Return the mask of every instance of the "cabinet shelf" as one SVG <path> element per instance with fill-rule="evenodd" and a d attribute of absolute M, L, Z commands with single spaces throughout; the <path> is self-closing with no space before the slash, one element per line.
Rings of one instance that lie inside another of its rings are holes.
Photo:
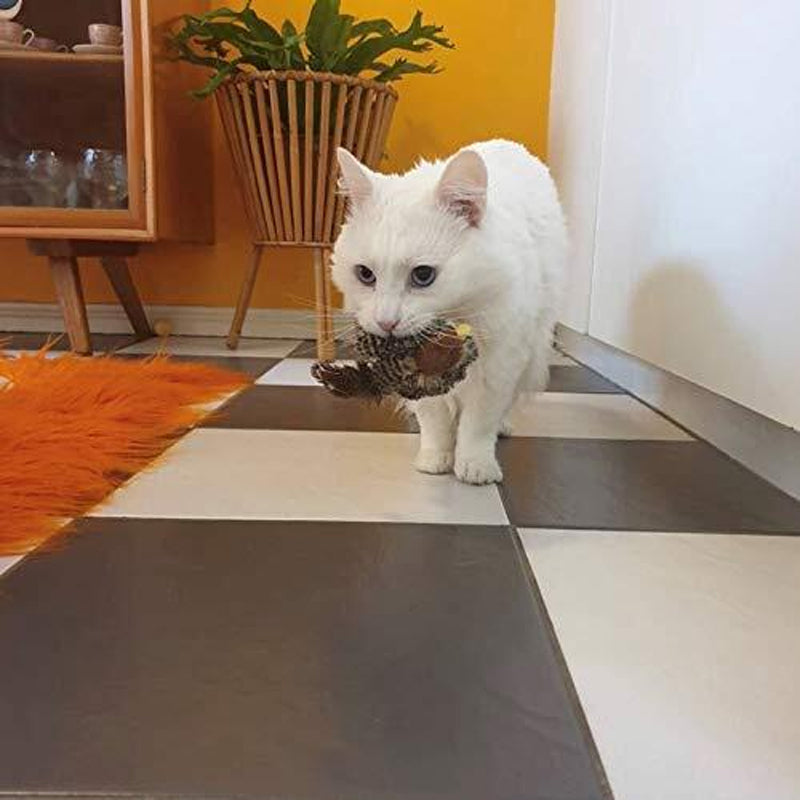
<path fill-rule="evenodd" d="M 100 64 L 121 66 L 124 62 L 124 56 L 120 54 L 84 54 L 26 50 L 0 50 L 0 62 L 9 66 L 18 65 L 28 67 L 35 65 L 83 66 Z"/>

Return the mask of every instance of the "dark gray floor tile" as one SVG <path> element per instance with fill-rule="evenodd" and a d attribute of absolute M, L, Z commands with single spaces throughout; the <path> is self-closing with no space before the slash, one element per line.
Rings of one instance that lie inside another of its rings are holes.
<path fill-rule="evenodd" d="M 0 582 L 0 793 L 45 791 L 321 800 L 590 800 L 601 797 L 592 749 L 563 678 L 541 610 L 534 600 L 509 530 L 504 528 L 91 519 L 51 552 L 29 558 Z"/>
<path fill-rule="evenodd" d="M 255 379 L 262 375 L 279 363 L 281 359 L 275 359 L 263 357 L 235 356 L 182 356 L 170 355 L 170 360 L 177 362 L 211 364 L 218 367 L 245 374 Z M 153 354 L 142 354 L 120 353 L 116 357 L 130 360 L 151 358 Z"/>
<path fill-rule="evenodd" d="M 50 341 L 54 343 L 51 349 L 59 351 L 66 351 L 70 349 L 68 337 L 63 333 L 0 332 L 0 342 L 3 342 L 6 349 L 25 350 L 38 350 Z M 136 343 L 137 337 L 132 334 L 103 334 L 93 333 L 91 337 L 92 345 L 95 352 L 112 352 Z"/>
<path fill-rule="evenodd" d="M 251 388 L 235 397 L 218 417 L 206 423 L 210 427 L 249 429 L 339 430 L 343 431 L 416 432 L 418 428 L 413 416 L 398 412 L 396 404 L 389 400 L 377 404 L 362 400 L 337 398 L 320 387 L 258 385 Z M 583 367 L 555 367 L 550 390 L 560 392 L 619 392 L 616 387 Z M 563 374 L 562 370 L 576 370 L 578 374 Z"/>
<path fill-rule="evenodd" d="M 361 431 L 384 432 L 412 432 L 417 430 L 414 418 L 399 411 L 391 401 L 385 401 L 379 404 L 367 401 L 337 398 L 322 388 L 311 387 L 259 385 L 249 388 L 232 399 L 206 426 L 243 429 Z"/>
<path fill-rule="evenodd" d="M 625 393 L 622 389 L 594 371 L 582 366 L 567 366 L 558 365 L 550 367 L 550 379 L 547 391 L 553 392 L 578 393 L 597 393 L 620 394 Z"/>
<path fill-rule="evenodd" d="M 528 438 L 501 441 L 500 450 L 505 476 L 502 492 L 511 524 L 526 527 L 677 531 L 710 531 L 800 533 L 800 503 L 702 442 L 665 442 Z"/>

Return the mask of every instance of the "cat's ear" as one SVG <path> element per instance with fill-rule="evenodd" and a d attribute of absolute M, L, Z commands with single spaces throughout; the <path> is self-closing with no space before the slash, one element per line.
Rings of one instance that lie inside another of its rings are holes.
<path fill-rule="evenodd" d="M 339 189 L 347 197 L 349 201 L 356 205 L 370 197 L 373 191 L 373 183 L 370 170 L 363 165 L 346 149 L 339 147 L 337 151 L 337 157 L 340 169 L 340 176 Z"/>
<path fill-rule="evenodd" d="M 486 167 L 482 157 L 474 150 L 463 150 L 449 161 L 436 189 L 437 202 L 449 212 L 467 221 L 470 226 L 478 227 L 485 213 L 488 178 Z"/>

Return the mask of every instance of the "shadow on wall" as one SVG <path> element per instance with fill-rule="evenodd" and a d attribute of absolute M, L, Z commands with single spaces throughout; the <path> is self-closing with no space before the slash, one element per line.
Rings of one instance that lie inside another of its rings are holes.
<path fill-rule="evenodd" d="M 763 384 L 763 391 L 772 392 L 759 353 L 728 311 L 716 287 L 708 281 L 699 267 L 688 262 L 672 263 L 659 264 L 636 286 L 628 311 L 628 346 L 633 354 L 660 367 L 725 396 L 733 396 L 735 389 L 730 385 L 730 374 L 747 374 L 750 382 Z"/>

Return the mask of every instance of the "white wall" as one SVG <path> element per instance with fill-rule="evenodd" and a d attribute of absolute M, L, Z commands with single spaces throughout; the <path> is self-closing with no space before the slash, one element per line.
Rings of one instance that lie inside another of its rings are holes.
<path fill-rule="evenodd" d="M 579 211 L 572 227 L 577 257 L 564 322 L 581 331 L 581 308 L 589 307 L 588 332 L 594 337 L 677 374 L 790 426 L 800 427 L 800 3 L 783 0 L 677 0 L 611 0 L 603 9 L 610 29 L 574 23 L 557 28 L 552 152 L 558 154 L 556 173 L 566 199 L 568 213 Z M 572 52 L 595 48 L 597 38 L 608 42 L 608 76 L 601 86 L 594 68 Z M 585 13 L 596 25 L 597 0 L 559 0 L 559 20 Z M 574 144 L 574 136 L 597 137 L 596 108 L 605 108 L 600 142 Z M 597 198 L 595 228 L 586 217 L 593 196 Z M 593 187 L 592 170 L 599 171 L 599 191 Z"/>
<path fill-rule="evenodd" d="M 557 183 L 570 227 L 571 251 L 569 283 L 563 311 L 563 321 L 575 330 L 587 333 L 589 321 L 591 279 L 594 256 L 594 236 L 596 219 L 608 54 L 608 38 L 611 0 L 566 0 L 557 4 L 550 101 L 548 161 Z"/>

